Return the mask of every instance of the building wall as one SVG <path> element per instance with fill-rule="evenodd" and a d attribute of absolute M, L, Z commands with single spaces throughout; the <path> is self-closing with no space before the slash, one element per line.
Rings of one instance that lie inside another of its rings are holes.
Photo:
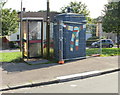
<path fill-rule="evenodd" d="M 8 49 L 9 47 L 9 42 L 6 37 L 1 37 L 0 40 L 0 50 L 4 49 Z"/>
<path fill-rule="evenodd" d="M 107 33 L 103 32 L 102 35 L 104 37 L 108 39 L 113 39 L 111 40 L 115 43 L 117 43 L 117 37 L 115 33 Z"/>
<path fill-rule="evenodd" d="M 86 31 L 86 40 L 91 37 L 92 37 L 91 31 Z"/>
<path fill-rule="evenodd" d="M 20 41 L 20 23 L 19 25 L 18 32 L 14 33 L 9 36 L 5 37 L 10 41 Z"/>
<path fill-rule="evenodd" d="M 102 23 L 97 23 L 96 32 L 96 36 L 100 37 L 101 36 L 102 37 L 103 30 L 102 29 Z"/>
<path fill-rule="evenodd" d="M 114 43 L 117 43 L 117 37 L 115 33 L 105 33 L 102 29 L 102 23 L 97 23 L 96 36 L 101 37 L 99 36 L 104 37 L 107 39 L 111 39 Z"/>

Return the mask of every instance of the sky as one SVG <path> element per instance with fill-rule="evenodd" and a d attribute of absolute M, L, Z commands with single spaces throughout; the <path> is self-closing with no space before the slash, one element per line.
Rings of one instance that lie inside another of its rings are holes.
<path fill-rule="evenodd" d="M 90 17 L 95 18 L 96 18 L 101 15 L 102 15 L 101 13 L 104 8 L 104 5 L 108 3 L 108 0 L 49 0 L 50 2 L 50 10 L 52 11 L 56 11 L 60 12 L 60 8 L 65 6 L 67 5 L 72 1 L 79 1 L 77 2 L 81 1 L 81 2 L 86 4 L 87 6 L 87 8 L 90 12 Z M 22 0 L 23 2 L 23 7 L 27 8 L 26 9 L 26 11 L 33 11 L 46 10 L 46 4 L 47 0 Z M 8 0 L 4 7 L 4 8 L 8 8 L 17 9 L 15 10 L 20 11 L 21 7 L 20 8 L 21 4 L 21 0 Z"/>

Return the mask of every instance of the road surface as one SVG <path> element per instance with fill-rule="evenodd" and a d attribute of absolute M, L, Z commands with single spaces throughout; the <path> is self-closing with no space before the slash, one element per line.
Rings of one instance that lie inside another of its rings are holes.
<path fill-rule="evenodd" d="M 56 84 L 49 85 L 43 86 L 41 86 L 30 88 L 17 89 L 15 90 L 7 91 L 7 93 L 118 93 L 118 72 L 114 72 L 114 73 L 107 74 L 99 76 L 83 79 L 67 82 Z"/>

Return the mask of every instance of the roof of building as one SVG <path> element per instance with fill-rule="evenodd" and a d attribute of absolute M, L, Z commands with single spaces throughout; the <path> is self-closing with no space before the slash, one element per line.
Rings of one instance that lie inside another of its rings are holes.
<path fill-rule="evenodd" d="M 23 18 L 32 18 L 30 17 L 37 18 L 43 18 L 45 22 L 46 20 L 46 18 L 47 12 L 45 11 L 41 12 L 24 12 L 23 14 Z M 58 15 L 56 14 L 61 14 L 57 12 L 50 12 L 49 16 L 50 14 L 50 21 L 53 21 L 54 20 L 54 16 Z M 19 15 L 19 19 L 20 17 L 20 13 L 18 13 Z"/>
<path fill-rule="evenodd" d="M 30 20 L 39 21 L 43 20 L 43 18 L 35 17 L 25 17 L 21 19 L 24 20 Z"/>

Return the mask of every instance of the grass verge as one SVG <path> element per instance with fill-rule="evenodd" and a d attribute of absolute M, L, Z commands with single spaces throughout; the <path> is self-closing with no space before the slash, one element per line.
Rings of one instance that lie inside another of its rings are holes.
<path fill-rule="evenodd" d="M 23 60 L 21 58 L 21 52 L 8 52 L 4 53 L 0 53 L 0 62 L 14 62 L 18 63 L 19 62 L 23 62 Z M 119 49 L 117 48 L 103 48 L 102 51 L 102 55 L 100 55 L 104 57 L 105 56 L 115 56 L 120 55 L 120 47 Z M 89 56 L 93 54 L 99 54 L 99 48 L 89 48 L 91 49 L 87 49 L 86 52 L 86 56 Z M 52 62 L 50 59 L 50 62 L 47 62 L 43 64 L 48 64 L 53 63 L 53 59 Z"/>
<path fill-rule="evenodd" d="M 117 48 L 102 48 L 102 55 L 100 55 L 104 57 L 105 56 L 115 56 L 120 55 L 120 47 L 119 49 Z M 91 49 L 87 49 L 86 52 L 86 56 L 89 56 L 93 54 L 99 54 L 100 53 L 100 49 L 98 48 L 89 48 Z"/>
<path fill-rule="evenodd" d="M 0 53 L 1 59 L 0 57 L 0 62 L 22 62 L 21 55 L 21 53 L 19 52 L 6 52 L 4 53 Z"/>

